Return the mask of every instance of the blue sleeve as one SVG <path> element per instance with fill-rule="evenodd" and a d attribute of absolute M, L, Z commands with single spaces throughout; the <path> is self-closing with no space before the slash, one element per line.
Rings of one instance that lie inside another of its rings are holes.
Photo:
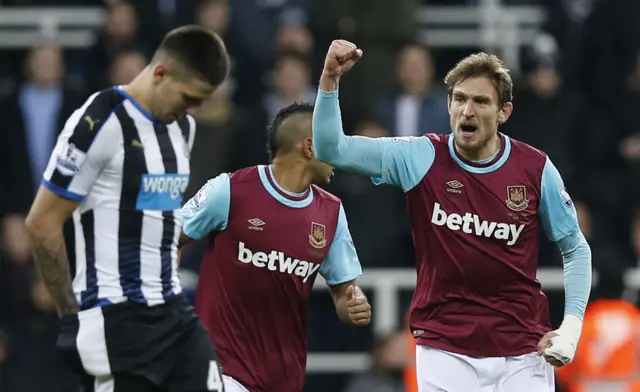
<path fill-rule="evenodd" d="M 337 227 L 335 235 L 326 258 L 321 264 L 319 272 L 325 279 L 328 285 L 336 285 L 348 282 L 357 278 L 362 274 L 362 270 L 357 253 L 348 228 L 348 224 L 344 210 L 341 204 L 340 209 Z"/>
<path fill-rule="evenodd" d="M 567 236 L 574 234 L 580 231 L 575 207 L 571 198 L 566 190 L 562 179 L 558 171 L 551 161 L 547 158 L 543 171 L 541 189 L 541 197 L 538 212 L 541 222 L 548 236 L 552 241 L 556 242 Z"/>
<path fill-rule="evenodd" d="M 203 238 L 212 231 L 221 231 L 225 229 L 227 225 L 230 205 L 230 179 L 228 174 L 224 173 L 210 180 L 182 207 L 183 227 L 183 231 L 186 236 L 196 240 Z"/>
<path fill-rule="evenodd" d="M 541 198 L 538 212 L 542 224 L 550 239 L 557 243 L 562 252 L 564 272 L 565 302 L 565 314 L 570 314 L 583 319 L 592 284 L 591 251 L 589 246 L 580 229 L 574 204 L 564 185 L 561 175 L 548 157 L 542 174 Z"/>
<path fill-rule="evenodd" d="M 327 163 L 337 168 L 372 177 L 375 184 L 383 183 L 395 185 L 401 187 L 405 192 L 411 189 L 421 181 L 435 160 L 435 149 L 430 139 L 426 137 L 372 138 L 357 136 L 346 136 L 343 131 L 337 90 L 332 92 L 325 92 L 319 89 L 313 116 L 313 141 L 315 153 L 318 159 Z"/>
<path fill-rule="evenodd" d="M 558 245 L 562 251 L 564 276 L 565 300 L 565 315 L 573 315 L 583 320 L 585 311 L 589 298 L 592 282 L 591 250 L 585 238 L 582 233 L 579 231 L 571 235 L 565 237 L 558 241 Z"/>

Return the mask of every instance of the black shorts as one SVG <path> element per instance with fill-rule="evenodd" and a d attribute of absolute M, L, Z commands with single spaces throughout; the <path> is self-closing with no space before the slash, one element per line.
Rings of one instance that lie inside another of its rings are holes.
<path fill-rule="evenodd" d="M 57 345 L 66 360 L 83 378 L 84 392 L 222 392 L 223 388 L 216 354 L 207 334 L 184 295 L 180 294 L 169 299 L 165 304 L 152 307 L 128 302 L 81 311 L 77 316 L 63 318 Z"/>

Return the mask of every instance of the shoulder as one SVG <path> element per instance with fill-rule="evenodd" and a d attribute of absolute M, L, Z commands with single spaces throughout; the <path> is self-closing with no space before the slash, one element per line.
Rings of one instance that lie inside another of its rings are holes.
<path fill-rule="evenodd" d="M 65 131 L 77 135 L 90 135 L 95 134 L 106 128 L 117 128 L 108 124 L 110 119 L 118 107 L 120 107 L 126 98 L 120 94 L 114 89 L 107 89 L 95 93 L 85 100 L 81 107 L 74 111 L 65 125 Z"/>
<path fill-rule="evenodd" d="M 311 185 L 312 189 L 314 193 L 314 198 L 318 198 L 321 201 L 335 204 L 339 206 L 341 202 L 340 198 L 316 185 Z"/>
<path fill-rule="evenodd" d="M 444 135 L 433 133 L 427 133 L 422 136 L 427 139 L 432 142 L 431 143 L 435 145 L 438 144 L 446 145 L 448 142 L 449 135 Z"/>
<path fill-rule="evenodd" d="M 512 153 L 518 154 L 534 159 L 542 160 L 542 161 L 546 160 L 546 153 L 526 143 L 517 140 L 509 137 L 511 144 Z"/>
<path fill-rule="evenodd" d="M 245 182 L 251 180 L 255 180 L 259 179 L 258 170 L 258 166 L 250 166 L 252 167 L 243 168 L 233 172 L 229 174 L 230 179 L 234 182 Z"/>
<path fill-rule="evenodd" d="M 541 173 L 545 166 L 547 159 L 547 154 L 544 152 L 528 144 L 509 137 L 511 148 L 510 156 L 518 160 L 519 166 L 526 168 L 530 168 Z"/>
<path fill-rule="evenodd" d="M 97 91 L 89 97 L 84 103 L 80 109 L 84 111 L 88 115 L 90 115 L 96 119 L 105 120 L 125 101 L 126 97 L 113 88 Z"/>

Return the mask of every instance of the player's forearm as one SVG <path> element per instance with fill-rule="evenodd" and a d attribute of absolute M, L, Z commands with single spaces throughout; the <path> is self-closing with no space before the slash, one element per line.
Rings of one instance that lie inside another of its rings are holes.
<path fill-rule="evenodd" d="M 558 242 L 562 252 L 564 271 L 565 305 L 565 316 L 570 315 L 577 317 L 579 320 L 583 320 L 584 315 L 591 290 L 592 280 L 591 250 L 586 240 L 581 232 L 564 238 Z"/>
<path fill-rule="evenodd" d="M 47 228 L 36 227 L 32 224 L 28 225 L 31 243 L 31 247 L 35 262 L 39 272 L 56 306 L 59 316 L 74 314 L 78 312 L 78 305 L 73 291 L 68 258 L 62 232 L 62 228 L 52 230 Z"/>
<path fill-rule="evenodd" d="M 315 154 L 318 159 L 335 167 L 356 172 L 364 175 L 376 177 L 381 175 L 382 167 L 382 148 L 378 140 L 371 138 L 356 136 L 346 136 L 343 130 L 337 90 L 325 91 L 322 82 L 318 93 L 313 118 L 313 142 Z"/>
<path fill-rule="evenodd" d="M 332 92 L 337 90 L 339 86 L 340 78 L 340 76 L 331 76 L 324 73 L 321 76 L 320 80 L 319 85 L 320 90 L 327 92 Z"/>

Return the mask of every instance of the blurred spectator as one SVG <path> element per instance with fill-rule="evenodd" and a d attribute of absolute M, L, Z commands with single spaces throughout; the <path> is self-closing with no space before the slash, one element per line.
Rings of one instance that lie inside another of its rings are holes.
<path fill-rule="evenodd" d="M 340 98 L 348 129 L 357 122 L 358 117 L 369 111 L 374 100 L 393 86 L 394 76 L 392 72 L 398 51 L 405 45 L 415 41 L 417 29 L 416 16 L 416 0 L 369 0 L 366 4 L 356 1 L 332 0 L 317 0 L 311 2 L 309 26 L 316 39 L 317 66 L 321 67 L 328 48 L 334 39 L 344 39 L 356 43 L 364 52 L 363 60 L 349 72 L 349 76 L 341 80 Z"/>
<path fill-rule="evenodd" d="M 230 85 L 225 83 L 207 100 L 201 106 L 196 120 L 198 126 L 194 145 L 191 156 L 191 174 L 188 188 L 185 197 L 185 201 L 192 195 L 208 180 L 223 172 L 230 172 L 249 165 L 263 164 L 267 163 L 265 118 L 263 112 L 259 110 L 248 111 L 237 105 L 231 99 Z"/>
<path fill-rule="evenodd" d="M 447 93 L 439 85 L 434 83 L 434 66 L 430 51 L 425 47 L 418 45 L 408 45 L 401 50 L 398 56 L 396 72 L 400 87 L 399 92 L 383 99 L 378 104 L 376 110 L 378 116 L 391 131 L 391 136 L 419 136 L 425 133 L 431 133 L 446 134 L 450 133 L 449 117 L 447 103 Z"/>
<path fill-rule="evenodd" d="M 10 95 L 0 103 L 0 112 L 3 113 L 5 129 L 4 142 L 11 155 L 3 154 L 2 166 L 6 169 L 0 173 L 0 183 L 12 190 L 6 199 L 6 209 L 3 224 L 4 249 L 12 262 L 25 263 L 30 256 L 27 235 L 24 223 L 24 217 L 39 185 L 58 134 L 62 129 L 69 115 L 79 106 L 81 99 L 78 93 L 65 87 L 63 83 L 63 72 L 64 66 L 60 48 L 52 45 L 47 45 L 33 48 L 27 58 L 25 64 L 25 80 L 14 93 Z"/>
<path fill-rule="evenodd" d="M 315 102 L 317 89 L 312 83 L 309 59 L 302 54 L 292 51 L 288 51 L 280 54 L 276 63 L 275 72 L 275 90 L 271 93 L 266 94 L 264 98 L 264 105 L 268 118 L 268 122 L 272 122 L 271 121 L 279 110 L 295 102 L 307 102 L 311 103 Z"/>
<path fill-rule="evenodd" d="M 347 386 L 344 392 L 404 392 L 402 385 L 402 370 L 406 363 L 406 342 L 404 333 L 399 332 L 377 340 L 374 344 L 372 355 L 372 365 L 370 370 L 360 375 L 354 376 Z"/>
<path fill-rule="evenodd" d="M 228 0 L 202 0 L 199 6 L 196 10 L 196 23 L 213 31 L 220 35 L 226 42 L 230 18 L 230 8 Z M 235 91 L 235 64 L 237 63 L 230 52 L 230 57 L 231 69 L 226 84 Z"/>
<path fill-rule="evenodd" d="M 238 84 L 234 99 L 243 106 L 259 105 L 265 92 L 269 86 L 269 72 L 273 69 L 279 40 L 282 49 L 291 47 L 304 48 L 309 38 L 308 34 L 302 31 L 306 28 L 307 18 L 305 0 L 239 0 L 230 2 L 231 16 L 226 41 L 229 52 L 235 60 L 235 75 Z M 277 32 L 284 27 L 293 34 L 292 38 Z"/>
<path fill-rule="evenodd" d="M 583 51 L 580 60 L 584 71 L 583 85 L 587 88 L 590 98 L 603 106 L 614 108 L 619 101 L 618 97 L 622 90 L 625 80 L 635 65 L 638 51 L 640 47 L 640 24 L 637 20 L 637 15 L 640 15 L 640 2 L 636 0 L 600 0 L 595 2 L 593 10 L 585 24 L 585 33 L 583 37 Z"/>
<path fill-rule="evenodd" d="M 514 138 L 545 151 L 563 176 L 564 180 L 570 183 L 580 165 L 578 158 L 581 145 L 576 142 L 580 134 L 586 134 L 589 124 L 583 111 L 586 103 L 564 83 L 558 71 L 559 55 L 556 41 L 550 35 L 540 35 L 528 54 L 525 79 L 523 83 L 516 83 L 513 114 L 503 126 L 503 131 Z"/>
<path fill-rule="evenodd" d="M 134 51 L 122 51 L 115 56 L 109 68 L 109 85 L 125 85 L 131 82 L 147 65 L 147 61 L 145 57 L 142 53 Z"/>
<path fill-rule="evenodd" d="M 100 6 L 105 0 L 2 0 L 0 4 L 6 5 L 19 6 L 84 6 Z"/>
<path fill-rule="evenodd" d="M 229 5 L 227 0 L 202 0 L 196 11 L 196 23 L 213 31 L 224 37 L 227 31 L 229 23 Z"/>
<path fill-rule="evenodd" d="M 309 30 L 303 26 L 295 25 L 285 25 L 278 29 L 276 40 L 276 51 L 295 51 L 303 54 L 309 56 L 313 54 L 314 39 L 313 36 Z"/>
<path fill-rule="evenodd" d="M 636 112 L 640 106 L 640 50 L 637 55 L 634 69 L 628 75 L 625 81 L 624 88 L 617 110 L 616 118 L 619 122 L 621 137 L 619 148 L 620 154 L 625 161 L 630 172 L 630 181 L 634 186 L 633 198 L 635 199 L 634 203 L 640 204 L 638 197 L 640 194 L 640 188 L 637 179 L 640 174 L 640 124 L 637 119 Z"/>
<path fill-rule="evenodd" d="M 55 345 L 57 334 L 58 317 L 50 296 L 43 282 L 34 275 L 27 286 L 29 293 L 29 302 L 24 305 L 20 316 L 13 319 L 7 330 L 8 346 L 4 375 L 0 389 L 4 392 L 40 391 L 55 392 L 78 391 L 78 381 L 75 375 L 60 358 Z M 37 377 L 32 376 L 37 373 Z"/>
<path fill-rule="evenodd" d="M 16 356 L 33 354 L 15 334 L 28 333 L 24 318 L 31 308 L 31 295 L 30 288 L 33 275 L 28 236 L 24 222 L 25 215 L 39 185 L 57 136 L 69 116 L 80 104 L 80 98 L 76 92 L 65 87 L 63 79 L 63 62 L 60 48 L 51 45 L 32 48 L 24 64 L 25 81 L 0 103 L 0 112 L 3 116 L 5 126 L 2 141 L 5 153 L 1 154 L 3 171 L 0 172 L 0 186 L 4 191 L 2 211 L 2 252 L 0 256 L 0 297 L 1 305 L 0 327 L 12 342 L 8 349 L 6 366 L 2 366 L 6 375 L 2 380 L 4 391 L 43 390 L 39 387 L 16 389 L 20 382 L 23 366 L 29 361 L 21 362 Z M 55 325 L 35 323 L 34 327 L 41 329 L 44 333 L 55 334 Z M 11 390 L 10 383 L 18 383 Z"/>
<path fill-rule="evenodd" d="M 557 370 L 557 375 L 567 392 L 613 391 L 640 392 L 640 381 L 638 377 L 640 370 L 640 312 L 636 306 L 620 298 L 623 284 L 619 271 L 613 274 L 603 270 L 598 289 L 594 290 L 593 300 L 586 311 L 580 343 L 572 363 Z"/>
<path fill-rule="evenodd" d="M 593 11 L 595 5 L 598 0 L 545 0 L 541 2 L 547 6 L 549 17 L 545 24 L 545 31 L 553 35 L 558 41 L 560 52 L 563 53 L 563 61 L 560 65 L 559 70 L 567 84 L 573 88 L 583 91 L 584 87 L 582 84 L 585 70 L 582 64 L 582 58 L 583 42 L 585 34 L 585 24 Z"/>
<path fill-rule="evenodd" d="M 620 199 L 618 184 L 622 177 L 608 171 L 599 171 L 603 164 L 612 164 L 608 157 L 615 153 L 615 141 L 611 134 L 611 125 L 602 121 L 599 108 L 593 108 L 578 94 L 566 85 L 558 71 L 559 53 L 555 40 L 548 35 L 541 35 L 534 43 L 527 56 L 525 83 L 516 83 L 513 114 L 502 127 L 502 131 L 516 139 L 532 145 L 546 153 L 560 172 L 583 218 L 593 221 L 589 237 L 591 245 L 598 244 L 603 254 L 598 250 L 594 251 L 594 264 L 605 254 L 620 253 L 621 239 L 627 227 L 619 224 L 625 220 L 610 219 L 616 212 Z M 540 261 L 542 265 L 561 265 L 560 255 L 556 245 L 549 241 L 546 233 L 541 233 Z M 615 259 L 622 264 L 626 258 L 619 256 Z"/>
<path fill-rule="evenodd" d="M 86 57 L 87 61 L 85 65 L 85 76 L 87 79 L 88 90 L 93 91 L 100 90 L 109 87 L 108 79 L 109 75 L 108 68 L 117 54 L 124 50 L 135 50 L 140 51 L 150 57 L 149 46 L 142 42 L 138 39 L 139 25 L 136 9 L 133 5 L 127 2 L 117 2 L 109 8 L 102 29 L 99 31 L 96 43 L 87 51 Z"/>
<path fill-rule="evenodd" d="M 295 101 L 314 102 L 319 71 L 331 40 L 340 38 L 353 41 L 365 52 L 362 61 L 341 81 L 340 98 L 345 132 L 371 137 L 402 136 L 449 132 L 447 98 L 438 72 L 478 47 L 423 47 L 425 28 L 415 23 L 419 5 L 480 5 L 480 0 L 372 0 L 368 2 L 341 0 L 157 0 L 124 2 L 119 0 L 0 0 L 1 5 L 38 6 L 97 6 L 106 8 L 106 18 L 91 49 L 71 48 L 65 54 L 67 65 L 75 54 L 80 65 L 66 68 L 85 78 L 90 92 L 118 84 L 127 84 L 147 63 L 153 48 L 170 27 L 194 22 L 219 33 L 225 40 L 232 58 L 232 73 L 226 83 L 203 103 L 197 118 L 198 130 L 191 158 L 191 179 L 185 197 L 189 197 L 211 177 L 246 166 L 267 163 L 265 127 L 278 109 Z M 549 16 L 542 33 L 523 53 L 523 72 L 512 72 L 516 82 L 515 111 L 501 131 L 545 151 L 559 169 L 575 204 L 581 227 L 592 248 L 594 267 L 604 278 L 591 297 L 620 298 L 623 270 L 640 266 L 640 129 L 635 115 L 640 105 L 640 0 L 502 0 L 503 5 L 539 4 L 545 7 Z M 49 44 L 29 49 L 24 66 L 25 81 L 18 75 L 25 50 L 2 48 L 2 77 L 11 82 L 0 85 L 0 111 L 4 121 L 0 178 L 0 391 L 72 391 L 54 357 L 55 317 L 46 291 L 34 274 L 23 218 L 34 196 L 56 138 L 69 115 L 87 96 L 70 88 L 60 48 Z M 413 251 L 403 192 L 391 186 L 374 186 L 368 177 L 338 171 L 328 188 L 341 197 L 364 268 L 413 267 Z M 398 391 L 403 360 L 410 380 L 415 342 L 405 325 L 402 350 L 396 334 L 376 344 L 374 367 L 348 384 L 351 391 Z M 310 311 L 310 345 L 314 351 L 358 350 L 371 343 L 369 334 L 329 325 L 336 317 L 326 298 L 313 294 L 311 300 L 320 303 Z M 186 293 L 193 299 L 204 242 L 200 242 L 183 254 L 181 276 Z M 541 231 L 540 265 L 561 267 L 561 258 L 556 246 Z M 562 291 L 549 291 L 553 319 L 561 320 L 564 314 Z M 591 326 L 585 328 L 585 352 L 595 347 Z M 304 389 L 338 390 L 321 382 Z M 637 302 L 638 290 L 627 290 L 624 297 Z M 331 378 L 331 383 L 343 385 L 341 376 L 313 375 Z M 405 392 L 416 386 L 405 382 Z M 605 354 L 598 360 L 608 367 Z M 401 361 L 400 351 L 410 354 Z M 581 366 L 592 361 L 575 360 Z"/>

